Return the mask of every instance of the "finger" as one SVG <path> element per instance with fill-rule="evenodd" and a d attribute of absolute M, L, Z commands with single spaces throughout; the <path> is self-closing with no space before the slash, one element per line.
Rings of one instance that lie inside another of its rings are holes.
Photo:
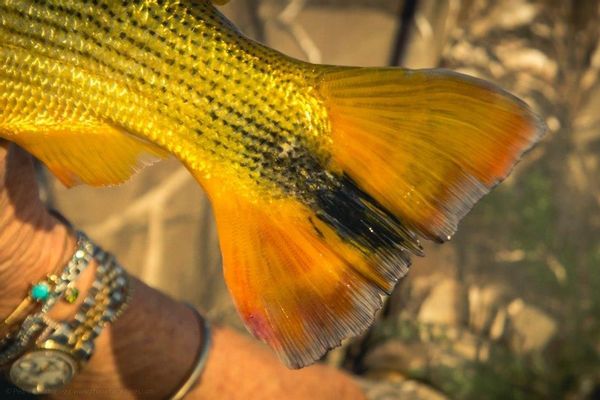
<path fill-rule="evenodd" d="M 14 144 L 10 144 L 2 143 L 0 149 L 0 189 L 5 197 L 6 195 L 15 210 L 31 207 L 41 207 L 38 191 L 38 187 L 32 157 L 27 153 Z"/>
<path fill-rule="evenodd" d="M 6 156 L 8 150 L 9 142 L 4 139 L 0 138 L 0 163 L 4 163 L 4 160 Z M 2 167 L 0 167 L 0 168 L 4 168 Z"/>

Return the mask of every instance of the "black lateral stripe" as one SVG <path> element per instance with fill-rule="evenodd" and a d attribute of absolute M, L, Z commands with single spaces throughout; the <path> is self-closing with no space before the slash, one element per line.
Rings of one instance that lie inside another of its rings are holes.
<path fill-rule="evenodd" d="M 155 8 L 149 8 L 149 15 L 158 23 L 163 27 L 168 28 L 165 20 L 159 15 L 154 12 Z M 271 74 L 270 68 L 264 68 L 258 63 L 244 63 L 249 66 L 256 71 L 265 74 Z M 183 7 L 184 13 L 193 17 L 198 22 L 208 26 L 205 19 L 193 14 L 188 7 Z M 251 110 L 258 107 L 259 103 L 252 102 L 248 99 L 238 99 L 238 101 Z M 272 133 L 275 127 L 283 130 L 279 123 L 267 116 L 263 116 L 267 122 L 273 125 L 270 130 Z M 277 111 L 278 109 L 264 97 L 260 98 L 263 102 L 259 105 L 266 106 L 271 111 Z M 235 27 L 224 18 L 222 17 L 217 21 L 232 30 L 239 33 Z M 157 38 L 170 46 L 175 47 L 175 43 L 168 40 L 170 39 L 156 34 Z M 149 34 L 154 31 L 150 30 L 147 26 L 139 25 L 135 28 Z M 221 35 L 221 30 L 218 24 L 211 25 L 217 34 Z M 244 84 L 248 92 L 252 92 L 256 89 L 247 84 Z M 216 86 L 214 87 L 223 94 L 226 94 L 226 89 Z M 200 93 L 196 89 L 192 89 L 200 98 L 205 97 L 205 95 Z M 100 1 L 99 4 L 105 4 L 107 9 L 111 9 L 111 4 Z M 221 36 L 208 39 L 215 41 L 224 40 Z M 207 39 L 206 32 L 200 32 L 206 40 Z M 237 43 L 242 46 L 245 42 L 237 40 Z M 221 16 L 221 14 L 216 14 L 215 18 Z M 282 131 L 292 134 L 289 130 Z M 132 18 L 130 11 L 128 11 L 128 15 Z M 227 77 L 227 74 L 224 75 L 219 71 L 222 76 Z M 268 67 L 268 62 L 263 64 Z M 91 0 L 85 0 L 87 4 Z M 224 36 L 232 37 L 230 34 Z M 236 58 L 237 60 L 242 61 L 242 59 Z M 181 67 L 181 63 L 176 65 Z M 172 32 L 178 35 L 178 32 Z M 192 53 L 191 57 L 195 57 Z M 195 43 L 200 46 L 198 42 Z"/>
<path fill-rule="evenodd" d="M 260 160 L 267 160 L 267 164 L 262 166 L 265 172 L 271 170 L 280 172 L 272 174 L 267 173 L 262 176 L 267 178 L 289 194 L 300 192 L 295 184 L 289 181 L 290 177 L 280 170 L 283 168 L 277 166 L 275 159 L 252 143 L 242 142 L 244 146 L 249 152 L 246 158 L 247 162 L 236 162 L 241 166 L 251 170 L 255 167 L 252 163 L 258 161 L 251 153 L 261 155 Z M 239 133 L 244 137 L 259 143 L 265 143 L 274 150 L 279 148 L 278 143 L 268 137 L 258 136 L 253 133 L 248 127 L 230 122 L 225 119 L 218 118 L 215 114 L 213 117 L 219 120 L 222 124 Z M 244 121 L 260 130 L 270 136 L 276 139 L 283 140 L 282 135 L 249 118 L 244 118 Z M 43 38 L 14 31 L 12 28 L 4 27 L 0 28 L 8 31 L 43 43 L 56 48 L 69 50 L 66 47 L 50 42 Z M 242 117 L 241 113 L 213 98 L 213 101 L 221 108 L 225 109 L 229 112 L 235 113 L 238 117 Z M 184 124 L 182 120 L 174 119 L 170 113 L 165 112 L 160 108 L 154 110 L 159 114 L 171 119 L 176 123 Z M 211 139 L 211 143 L 218 148 L 231 150 L 225 143 L 216 139 Z M 163 106 L 165 110 L 169 109 L 168 104 L 164 102 L 157 102 Z M 314 168 L 308 168 L 311 175 L 318 169 Z M 23 81 L 29 84 L 36 84 L 32 81 Z M 107 68 L 118 70 L 107 64 Z M 308 154 L 308 149 L 304 152 Z M 44 57 L 48 56 L 40 54 Z"/>
<path fill-rule="evenodd" d="M 249 153 L 245 155 L 246 161 L 236 160 L 239 165 L 250 169 L 259 163 L 264 177 L 276 184 L 289 194 L 296 194 L 306 191 L 300 188 L 303 184 L 296 183 L 297 177 L 291 176 L 290 171 L 304 171 L 306 176 L 319 176 L 323 168 L 304 146 L 298 146 L 298 150 L 301 155 L 295 158 L 280 160 L 277 155 L 286 136 L 301 138 L 301 135 L 295 134 L 286 129 L 277 121 L 265 116 L 268 126 L 252 118 L 244 117 L 242 113 L 212 97 L 217 107 L 243 120 L 245 124 L 238 124 L 223 118 L 218 120 L 234 132 L 240 133 L 240 140 Z M 1 28 L 8 32 L 42 44 L 46 47 L 70 54 L 93 62 L 110 72 L 125 79 L 135 81 L 142 79 L 141 83 L 149 88 L 173 95 L 176 94 L 164 85 L 153 84 L 134 74 L 106 61 L 91 51 L 83 50 L 48 39 L 39 33 L 22 32 L 10 27 L 5 26 Z M 27 21 L 50 27 L 66 35 L 77 35 L 77 39 L 87 40 L 99 48 L 112 52 L 124 60 L 129 61 L 156 74 L 157 76 L 170 77 L 113 46 L 109 46 L 85 31 L 73 32 L 55 19 L 49 19 L 43 12 L 38 16 L 10 7 L 0 6 L 2 12 L 12 13 Z M 39 0 L 34 0 L 38 5 L 52 7 L 52 13 L 63 13 L 62 18 L 75 18 L 93 23 L 100 31 L 110 35 L 112 24 L 103 22 L 94 15 L 59 5 L 49 5 Z M 158 105 L 155 111 L 180 125 L 185 125 L 182 120 L 176 118 L 166 111 L 170 109 L 169 104 L 157 96 L 153 102 Z M 125 33 L 121 39 L 126 40 L 131 39 L 131 44 L 153 57 L 160 58 L 160 54 L 148 50 L 144 43 L 131 38 Z M 110 6 L 104 2 L 96 2 L 105 6 L 98 8 L 114 20 L 117 14 L 111 13 Z M 226 144 L 215 139 L 211 139 L 214 145 L 226 149 L 230 149 Z M 261 106 L 274 108 L 263 95 Z M 249 107 L 256 106 L 251 102 L 242 100 L 242 103 Z M 267 152 L 258 145 L 267 146 L 271 151 Z M 39 53 L 44 58 L 52 60 L 47 54 Z M 207 79 L 198 74 L 198 79 Z M 199 97 L 204 98 L 199 92 L 195 90 Z M 203 131 L 195 130 L 199 135 Z M 252 133 L 260 130 L 261 134 Z"/>
<path fill-rule="evenodd" d="M 81 51 L 49 40 L 41 36 L 19 31 L 13 28 L 5 26 L 1 26 L 0 28 L 12 34 L 30 39 L 51 48 L 58 49 L 67 53 L 75 54 L 83 58 L 89 59 L 110 71 L 116 75 L 133 81 L 137 81 L 141 78 L 127 71 L 122 70 L 104 61 L 87 51 Z M 0 5 L 0 11 L 8 11 L 17 14 L 23 18 L 32 20 L 36 22 L 50 26 L 65 33 L 71 33 L 66 28 L 53 22 L 23 13 L 17 10 L 7 9 Z M 153 89 L 163 92 L 169 91 L 166 87 L 156 85 L 144 80 L 142 84 L 147 85 Z M 158 103 L 168 109 L 169 105 L 163 101 L 157 100 Z M 39 54 L 46 58 L 51 59 L 47 54 Z M 125 55 L 121 55 L 126 59 L 136 62 Z M 98 44 L 99 42 L 94 39 L 93 41 Z M 58 59 L 53 61 L 61 62 Z M 99 44 L 101 48 L 103 46 Z"/>
<path fill-rule="evenodd" d="M 176 93 L 167 86 L 159 86 L 154 84 L 105 62 L 91 53 L 70 48 L 47 40 L 41 37 L 21 34 L 31 39 L 37 40 L 45 44 L 89 59 L 106 68 L 116 74 L 135 81 L 141 80 L 140 83 L 160 92 L 176 96 Z M 107 49 L 122 58 L 150 71 L 160 77 L 172 80 L 170 76 L 143 62 L 104 43 L 84 32 L 76 33 L 89 40 L 100 48 Z M 63 13 L 70 17 L 78 16 L 83 20 L 87 20 L 92 23 L 101 31 L 110 32 L 111 26 L 105 25 L 92 14 L 81 13 L 76 10 L 61 6 L 52 6 L 55 10 Z M 288 130 L 284 129 L 278 122 L 264 115 L 265 120 L 273 126 L 269 128 L 252 120 L 248 119 L 245 120 L 272 137 L 275 141 L 280 140 L 280 135 L 272 135 L 278 130 L 288 134 L 293 134 Z M 66 34 L 72 32 L 63 26 L 52 21 L 27 14 L 15 9 L 6 9 L 0 5 L 0 9 L 15 12 L 23 18 L 27 18 L 42 24 L 46 24 Z M 125 33 L 121 39 L 126 40 L 139 49 L 163 61 L 162 56 L 156 50 L 148 52 L 148 46 L 132 38 Z M 114 20 L 117 16 L 110 9 L 110 5 L 106 3 L 98 2 L 96 3 L 106 6 L 98 8 Z M 206 98 L 206 94 L 199 93 L 188 80 L 183 80 L 186 88 L 194 93 L 199 98 Z M 250 109 L 258 107 L 258 103 L 253 103 L 246 99 L 238 99 L 242 104 Z M 196 71 L 189 72 L 200 80 L 208 80 Z M 157 34 L 156 37 L 174 46 L 174 42 L 170 42 L 167 38 Z M 261 106 L 266 106 L 271 110 L 275 110 L 274 106 L 266 100 Z M 139 24 L 136 28 L 150 33 L 149 28 Z M 40 5 L 45 5 L 43 0 L 33 0 Z M 159 23 L 164 24 L 157 15 L 153 14 Z M 169 108 L 169 104 L 159 101 L 164 107 Z M 225 93 L 225 89 L 217 86 L 217 90 Z M 177 63 L 178 68 L 185 67 L 185 65 Z M 19 34 L 20 33 L 11 29 L 11 33 Z M 83 3 L 90 3 L 89 0 Z M 250 91 L 254 89 L 249 87 Z"/>
<path fill-rule="evenodd" d="M 83 31 L 78 31 L 77 34 L 94 43 L 97 47 L 111 51 L 116 55 L 127 61 L 129 61 L 155 74 L 160 77 L 171 79 L 170 75 L 166 74 L 143 61 L 119 50 L 113 46 L 103 42 Z M 93 24 L 101 31 L 110 32 L 113 25 L 105 25 L 93 14 L 80 13 L 75 10 L 60 6 L 52 6 L 55 10 L 63 13 L 68 17 L 75 17 L 78 13 L 81 20 L 89 22 Z M 31 15 L 15 9 L 0 6 L 3 10 L 16 13 L 23 18 L 30 19 L 41 24 L 50 26 L 66 34 L 72 34 L 71 30 L 51 20 Z M 131 78 L 132 75 L 111 65 L 104 62 L 89 52 L 82 51 L 56 44 L 55 47 L 59 48 L 66 51 L 74 52 L 92 60 L 118 74 Z M 127 34 L 126 32 L 120 31 L 118 39 L 127 41 L 134 46 L 149 55 L 164 62 L 165 61 L 161 54 L 156 50 L 150 49 L 145 43 L 138 41 Z M 163 86 L 157 86 L 149 82 L 142 82 L 154 89 L 158 89 L 162 91 Z M 196 71 L 194 74 L 200 80 L 206 81 L 206 78 Z M 184 69 L 188 67 L 183 64 L 176 64 L 176 66 Z M 43 6 L 45 2 L 38 0 L 33 1 Z M 55 44 L 52 42 L 44 41 L 45 44 Z M 197 91 L 196 91 L 199 97 L 205 97 Z M 174 94 L 165 87 L 167 93 Z M 116 17 L 113 13 L 108 15 Z M 193 89 L 192 85 L 187 87 Z M 175 45 L 171 41 L 170 45 Z M 126 22 L 121 19 L 124 24 Z"/>

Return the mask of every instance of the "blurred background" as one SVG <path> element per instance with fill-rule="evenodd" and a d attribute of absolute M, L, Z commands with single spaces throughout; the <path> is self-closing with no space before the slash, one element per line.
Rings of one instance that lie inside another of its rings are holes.
<path fill-rule="evenodd" d="M 427 258 L 416 259 L 410 275 L 402 281 L 370 331 L 331 352 L 323 362 L 352 372 L 374 399 L 600 399 L 600 4 L 593 0 L 234 0 L 222 10 L 248 35 L 290 55 L 315 62 L 364 66 L 400 65 L 412 68 L 444 66 L 496 81 L 525 99 L 542 115 L 550 129 L 543 141 L 520 163 L 509 179 L 481 202 L 463 222 L 454 240 L 442 246 L 426 244 Z M 115 253 L 132 273 L 175 297 L 195 303 L 215 321 L 244 331 L 223 282 L 217 236 L 209 202 L 191 176 L 173 159 L 140 173 L 125 186 L 100 190 L 82 187 L 67 191 L 49 176 L 45 194 L 49 202 L 107 249 Z"/>

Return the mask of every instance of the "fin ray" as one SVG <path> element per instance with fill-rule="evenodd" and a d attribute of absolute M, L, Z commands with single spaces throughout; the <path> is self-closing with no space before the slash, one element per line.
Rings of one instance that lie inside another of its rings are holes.
<path fill-rule="evenodd" d="M 538 140 L 546 129 L 522 101 L 488 82 L 445 70 L 425 70 L 413 71 L 394 68 L 356 68 L 324 67 L 325 71 L 316 86 L 329 112 L 332 128 L 332 167 L 344 171 L 363 189 L 400 219 L 425 237 L 439 241 L 448 240 L 455 232 L 459 221 L 483 195 L 505 178 L 524 152 Z"/>
<path fill-rule="evenodd" d="M 318 359 L 330 349 L 339 345 L 343 339 L 360 334 L 369 327 L 382 303 L 381 297 L 393 288 L 398 279 L 407 272 L 410 262 L 407 251 L 398 247 L 390 251 L 374 252 L 370 249 L 361 249 L 341 239 L 336 232 L 310 209 L 293 199 L 272 200 L 268 204 L 254 203 L 242 197 L 222 194 L 216 186 L 202 182 L 210 196 L 215 212 L 221 245 L 226 282 L 239 312 L 247 327 L 254 335 L 270 345 L 285 364 L 293 368 L 303 367 Z"/>
<path fill-rule="evenodd" d="M 49 169 L 65 186 L 70 187 L 83 183 L 95 186 L 105 186 L 123 183 L 139 170 L 155 162 L 168 157 L 168 153 L 152 144 L 131 135 L 122 129 L 107 123 L 78 121 L 73 123 L 24 125 L 0 128 L 0 136 L 18 144 L 45 164 Z"/>

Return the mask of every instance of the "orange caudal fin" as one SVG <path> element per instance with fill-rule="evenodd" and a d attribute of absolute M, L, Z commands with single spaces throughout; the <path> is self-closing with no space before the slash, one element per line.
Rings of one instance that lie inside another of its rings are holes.
<path fill-rule="evenodd" d="M 373 322 L 375 314 L 382 304 L 381 296 L 391 291 L 398 279 L 406 273 L 410 262 L 406 251 L 400 247 L 377 251 L 357 247 L 341 239 L 337 233 L 314 212 L 293 199 L 286 199 L 252 202 L 232 194 L 216 196 L 217 191 L 205 185 L 211 196 L 219 232 L 226 282 L 239 312 L 248 329 L 258 338 L 270 345 L 282 361 L 291 368 L 303 367 L 321 358 L 326 351 L 341 344 L 342 339 L 360 334 Z"/>
<path fill-rule="evenodd" d="M 419 70 L 326 67 L 319 79 L 317 89 L 327 107 L 331 121 L 333 146 L 332 166 L 344 171 L 365 191 L 409 226 L 425 237 L 439 241 L 448 240 L 455 232 L 459 221 L 483 195 L 506 177 L 524 152 L 540 139 L 545 130 L 544 124 L 530 110 L 525 103 L 493 84 L 471 77 L 445 70 Z"/>
<path fill-rule="evenodd" d="M 382 303 L 381 296 L 390 293 L 399 279 L 407 273 L 410 262 L 409 254 L 423 254 L 416 234 L 443 241 L 453 234 L 460 219 L 476 201 L 507 175 L 522 153 L 540 137 L 544 127 L 520 100 L 483 81 L 444 71 L 406 71 L 398 69 L 324 68 L 314 87 L 329 114 L 332 140 L 331 157 L 311 163 L 311 185 L 295 185 L 300 189 L 269 196 L 257 186 L 256 192 L 243 193 L 235 183 L 237 176 L 212 178 L 194 172 L 211 198 L 218 226 L 226 281 L 242 319 L 253 334 L 270 345 L 289 367 L 298 368 L 312 363 L 344 339 L 365 332 Z M 298 179 L 307 179 L 305 174 L 290 174 Z M 311 156 L 308 150 L 298 156 Z"/>

